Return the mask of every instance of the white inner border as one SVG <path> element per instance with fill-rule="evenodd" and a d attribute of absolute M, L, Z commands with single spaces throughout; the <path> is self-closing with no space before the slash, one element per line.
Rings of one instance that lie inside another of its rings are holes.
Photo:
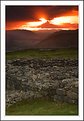
<path fill-rule="evenodd" d="M 1 1 L 1 120 L 9 120 L 7 121 L 12 120 L 82 120 L 83 118 L 83 1 Z M 37 6 L 42 5 L 78 5 L 79 7 L 79 115 L 77 116 L 6 116 L 5 113 L 5 6 L 8 5 L 39 5 Z"/>

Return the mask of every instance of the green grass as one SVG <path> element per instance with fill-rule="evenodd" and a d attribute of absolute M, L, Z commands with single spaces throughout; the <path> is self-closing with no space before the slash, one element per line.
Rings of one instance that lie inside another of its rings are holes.
<path fill-rule="evenodd" d="M 73 104 L 71 104 L 60 102 L 54 102 L 50 100 L 39 99 L 36 99 L 32 100 L 24 100 L 15 104 L 14 104 L 8 108 L 6 110 L 6 115 L 78 115 L 78 110 L 77 105 Z"/>
<path fill-rule="evenodd" d="M 62 49 L 50 50 L 46 50 L 40 51 L 42 50 L 33 49 L 35 50 L 24 50 L 20 51 L 8 52 L 6 54 L 6 58 L 9 59 L 25 58 L 33 58 L 31 57 L 36 58 L 77 58 L 77 49 Z"/>

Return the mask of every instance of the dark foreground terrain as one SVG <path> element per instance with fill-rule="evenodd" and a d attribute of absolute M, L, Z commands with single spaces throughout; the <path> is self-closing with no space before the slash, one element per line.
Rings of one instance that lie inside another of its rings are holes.
<path fill-rule="evenodd" d="M 78 113 L 78 67 L 77 50 L 73 49 L 63 49 L 59 50 L 32 50 L 28 50 L 16 52 L 13 52 L 7 53 L 6 70 L 6 114 L 9 115 L 77 115 Z"/>

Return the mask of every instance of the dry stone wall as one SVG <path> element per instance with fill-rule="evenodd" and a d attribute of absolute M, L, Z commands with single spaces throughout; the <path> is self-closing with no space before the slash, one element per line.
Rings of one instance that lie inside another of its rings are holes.
<path fill-rule="evenodd" d="M 63 101 L 70 103 L 78 103 L 78 61 L 75 59 L 39 59 L 35 58 L 33 59 L 21 59 L 11 60 L 7 60 L 6 65 L 6 105 L 9 106 L 12 104 L 22 100 L 22 99 L 26 99 L 43 98 L 41 97 L 46 98 L 46 97 L 51 99 L 54 101 L 58 101 L 56 100 Z"/>

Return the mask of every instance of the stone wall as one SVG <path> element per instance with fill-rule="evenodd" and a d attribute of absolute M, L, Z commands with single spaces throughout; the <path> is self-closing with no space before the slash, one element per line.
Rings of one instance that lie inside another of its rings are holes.
<path fill-rule="evenodd" d="M 42 98 L 42 97 L 46 98 L 46 97 L 51 99 L 54 101 L 61 100 L 59 101 L 64 101 L 70 103 L 77 103 L 78 101 L 78 61 L 74 59 L 39 59 L 36 58 L 32 59 L 24 59 L 8 60 L 6 63 L 6 105 L 9 106 L 14 103 L 23 99 L 33 98 Z"/>

